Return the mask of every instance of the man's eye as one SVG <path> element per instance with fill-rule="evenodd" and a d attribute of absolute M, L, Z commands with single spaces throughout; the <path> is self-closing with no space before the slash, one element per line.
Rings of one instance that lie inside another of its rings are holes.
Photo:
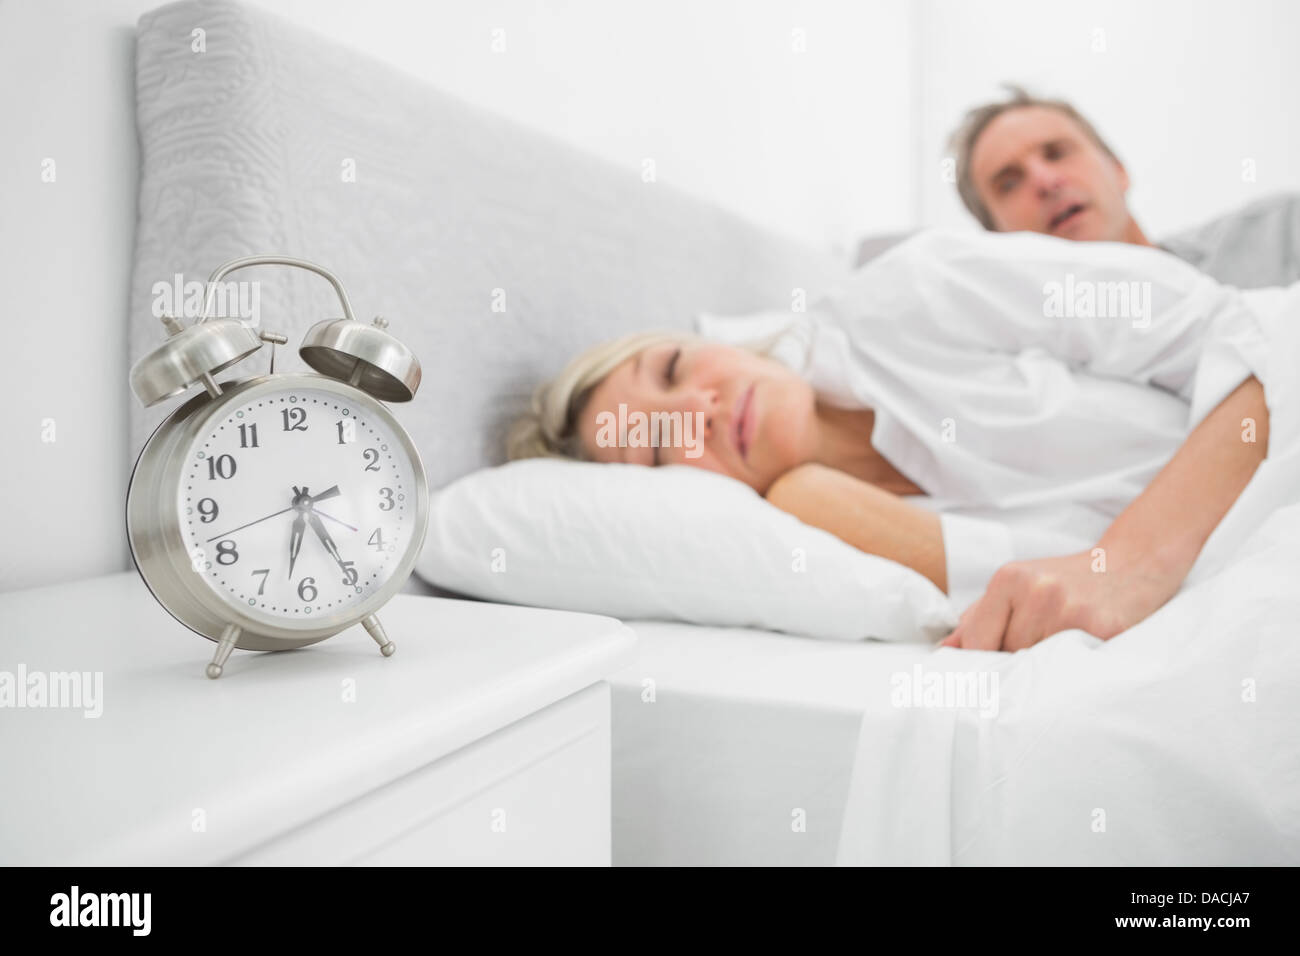
<path fill-rule="evenodd" d="M 1013 177 L 1006 177 L 998 181 L 996 188 L 998 193 L 1005 194 L 1009 192 L 1017 184 L 1017 179 Z"/>

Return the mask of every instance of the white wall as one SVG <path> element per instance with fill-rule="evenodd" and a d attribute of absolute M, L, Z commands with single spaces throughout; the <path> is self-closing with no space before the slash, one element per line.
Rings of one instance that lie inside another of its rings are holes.
<path fill-rule="evenodd" d="M 921 220 L 927 224 L 973 223 L 939 168 L 949 133 L 969 107 L 1001 96 L 1000 82 L 1018 80 L 1035 92 L 1065 97 L 1087 116 L 1124 162 L 1131 176 L 1130 206 L 1147 235 L 1154 238 L 1197 223 L 1270 191 L 1300 189 L 1300 4 L 1287 0 L 1096 0 L 1047 4 L 1039 0 L 925 0 L 920 16 Z M 1242 180 L 1245 159 L 1255 160 L 1256 182 Z"/>
<path fill-rule="evenodd" d="M 53 2 L 0 2 L 0 286 L 5 314 L 0 426 L 0 498 L 4 531 L 0 535 L 0 590 L 57 582 L 129 567 L 123 516 L 129 464 L 126 456 L 128 401 L 125 319 L 132 251 L 137 161 L 132 100 L 135 14 L 148 4 Z M 42 162 L 53 158 L 55 182 L 41 182 Z M 55 442 L 42 442 L 42 422 L 53 419 Z"/>
<path fill-rule="evenodd" d="M 492 0 L 475 3 L 369 0 L 365 3 L 323 3 L 318 0 L 258 0 L 261 6 L 386 59 L 446 91 L 559 137 L 621 165 L 639 170 L 643 158 L 655 159 L 658 180 L 685 188 L 772 229 L 847 253 L 861 233 L 906 228 L 915 219 L 915 198 L 910 188 L 912 123 L 907 91 L 913 61 L 913 7 L 905 0 L 790 2 L 786 0 L 568 0 Z M 495 30 L 504 31 L 505 52 L 493 53 Z"/>

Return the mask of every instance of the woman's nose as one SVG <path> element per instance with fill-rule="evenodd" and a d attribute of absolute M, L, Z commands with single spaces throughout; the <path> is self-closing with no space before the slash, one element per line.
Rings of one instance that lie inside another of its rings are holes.
<path fill-rule="evenodd" d="M 681 400 L 668 407 L 668 411 L 680 412 L 684 418 L 699 415 L 703 433 L 707 436 L 718 422 L 721 399 L 718 390 L 714 388 L 701 388 L 682 393 Z"/>
<path fill-rule="evenodd" d="M 706 434 L 710 431 L 716 418 L 720 403 L 720 398 L 717 388 L 705 388 L 697 390 L 691 394 L 686 411 L 693 414 L 702 412 Z"/>

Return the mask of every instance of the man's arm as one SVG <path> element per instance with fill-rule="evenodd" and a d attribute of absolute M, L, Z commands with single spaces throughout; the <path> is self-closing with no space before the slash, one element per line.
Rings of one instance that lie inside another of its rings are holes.
<path fill-rule="evenodd" d="M 841 471 L 810 462 L 792 469 L 772 483 L 765 497 L 771 503 L 808 524 L 827 531 L 862 551 L 906 565 L 922 574 L 947 594 L 945 554 L 939 515 L 909 504 L 896 495 Z"/>
<path fill-rule="evenodd" d="M 944 645 L 990 650 L 1019 650 L 1062 630 L 1079 628 L 1106 640 L 1149 616 L 1177 592 L 1209 536 L 1243 491 L 1268 451 L 1269 414 L 1261 383 L 1251 375 L 1204 418 L 1153 481 L 1110 525 L 1095 549 L 1073 555 L 1005 565 L 995 574 L 982 598 L 969 607 Z"/>

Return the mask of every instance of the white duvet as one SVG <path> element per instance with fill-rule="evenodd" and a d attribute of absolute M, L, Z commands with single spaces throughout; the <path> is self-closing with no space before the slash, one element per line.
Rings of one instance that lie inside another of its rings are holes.
<path fill-rule="evenodd" d="M 1266 350 L 1253 349 L 1252 371 L 1263 381 L 1270 412 L 1269 456 L 1207 543 L 1181 591 L 1154 615 L 1105 643 L 1079 630 L 1063 632 L 1017 654 L 940 649 L 932 654 L 922 674 L 899 679 L 902 687 L 929 682 L 937 695 L 892 723 L 868 714 L 861 727 L 838 855 L 840 864 L 1299 864 L 1300 860 L 1300 392 L 1300 290 L 1299 286 L 1243 294 L 1267 340 Z M 982 670 L 997 694 L 995 709 L 945 697 L 936 672 Z"/>
<path fill-rule="evenodd" d="M 840 864 L 1298 864 L 1300 856 L 1300 504 L 1277 511 L 1220 573 L 1184 590 L 1154 615 L 1106 643 L 1079 631 L 1064 632 L 1016 654 L 941 649 L 932 656 L 933 668 L 968 666 L 973 658 L 997 674 L 997 717 L 983 717 L 978 707 L 911 711 L 907 736 L 884 735 L 867 720 L 861 729 L 838 855 Z"/>

